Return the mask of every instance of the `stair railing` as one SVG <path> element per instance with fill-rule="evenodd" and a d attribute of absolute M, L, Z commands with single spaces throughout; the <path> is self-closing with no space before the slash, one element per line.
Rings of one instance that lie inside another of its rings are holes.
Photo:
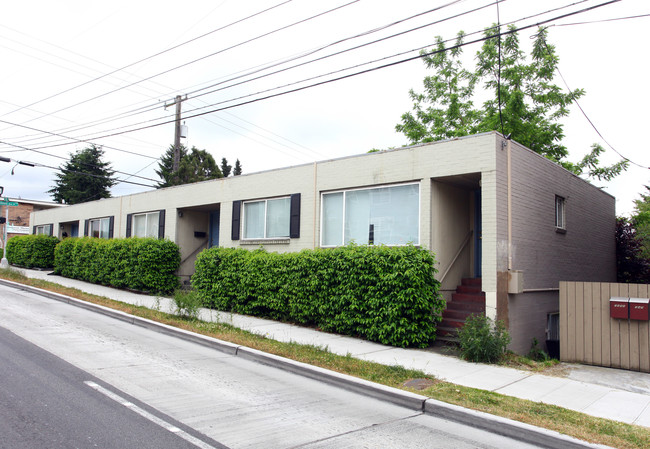
<path fill-rule="evenodd" d="M 440 279 L 441 286 L 445 278 L 449 272 L 456 262 L 462 252 L 466 247 L 468 243 L 471 239 L 472 233 L 473 235 L 473 230 L 470 230 L 463 241 L 455 255 L 450 263 L 447 267 Z"/>

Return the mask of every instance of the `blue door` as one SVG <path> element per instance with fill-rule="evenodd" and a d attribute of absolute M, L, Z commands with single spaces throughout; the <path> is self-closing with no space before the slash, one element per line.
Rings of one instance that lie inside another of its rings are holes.
<path fill-rule="evenodd" d="M 71 232 L 70 237 L 78 237 L 79 233 L 79 226 L 78 222 L 71 225 Z"/>
<path fill-rule="evenodd" d="M 210 211 L 209 243 L 209 247 L 219 247 L 219 237 L 220 215 L 220 210 Z"/>

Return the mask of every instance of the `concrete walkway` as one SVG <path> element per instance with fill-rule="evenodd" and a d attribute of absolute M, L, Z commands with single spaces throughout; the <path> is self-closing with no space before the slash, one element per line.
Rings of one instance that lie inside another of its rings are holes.
<path fill-rule="evenodd" d="M 353 338 L 326 333 L 303 327 L 234 314 L 202 309 L 200 316 L 201 320 L 225 322 L 260 335 L 280 341 L 314 345 L 325 348 L 334 353 L 389 365 L 396 365 L 419 370 L 452 383 L 559 406 L 599 417 L 650 427 L 650 374 L 573 364 L 561 364 L 563 377 L 538 374 L 504 367 L 465 362 L 456 357 L 428 350 L 396 348 Z M 92 284 L 53 275 L 46 271 L 20 269 L 27 277 L 41 279 L 131 304 L 158 309 L 164 312 L 174 312 L 175 306 L 171 298 L 149 296 Z"/>

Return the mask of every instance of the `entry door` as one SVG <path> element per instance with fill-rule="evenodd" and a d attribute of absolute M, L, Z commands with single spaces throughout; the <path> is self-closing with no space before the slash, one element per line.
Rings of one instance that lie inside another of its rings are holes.
<path fill-rule="evenodd" d="M 70 237 L 78 237 L 79 233 L 79 226 L 78 222 L 71 225 L 71 230 Z"/>
<path fill-rule="evenodd" d="M 220 210 L 210 211 L 210 218 L 209 241 L 209 247 L 219 247 L 219 238 L 220 216 Z"/>
<path fill-rule="evenodd" d="M 474 269 L 475 277 L 480 278 L 482 275 L 482 225 L 481 202 L 481 189 L 474 190 L 474 203 L 475 207 L 474 214 L 475 219 L 474 228 Z"/>

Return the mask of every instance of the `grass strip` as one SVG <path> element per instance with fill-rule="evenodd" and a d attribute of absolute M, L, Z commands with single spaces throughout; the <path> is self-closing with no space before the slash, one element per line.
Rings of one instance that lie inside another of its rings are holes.
<path fill-rule="evenodd" d="M 210 323 L 187 318 L 86 293 L 74 288 L 65 287 L 49 281 L 28 278 L 18 271 L 10 269 L 0 269 L 0 278 L 51 291 L 132 314 L 141 317 L 237 344 L 393 387 L 410 391 L 445 402 L 511 419 L 555 431 L 593 443 L 620 448 L 650 448 L 650 429 L 643 427 L 596 417 L 552 405 L 517 398 L 483 390 L 466 387 L 438 380 L 423 372 L 398 366 L 389 366 L 331 353 L 327 348 L 301 344 L 280 342 L 222 323 Z M 424 379 L 429 386 L 423 390 L 408 388 L 403 385 L 412 379 Z"/>

